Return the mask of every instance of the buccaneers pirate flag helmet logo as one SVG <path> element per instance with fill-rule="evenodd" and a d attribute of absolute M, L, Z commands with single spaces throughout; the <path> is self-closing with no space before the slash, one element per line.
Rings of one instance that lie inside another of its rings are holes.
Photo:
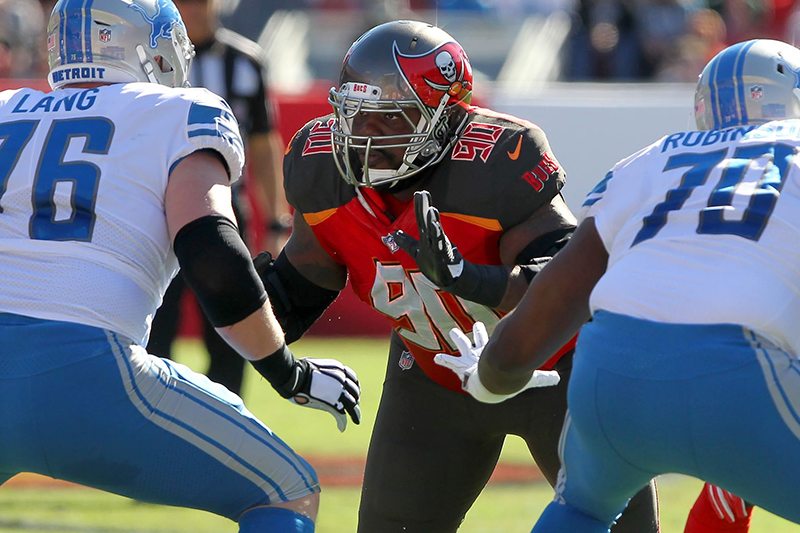
<path fill-rule="evenodd" d="M 457 103 L 468 104 L 471 98 L 472 84 L 472 73 L 470 64 L 464 51 L 457 42 L 448 42 L 434 49 L 418 55 L 404 55 L 394 43 L 394 54 L 400 71 L 423 103 L 429 107 L 436 109 L 442 102 L 443 98 L 447 95 L 446 105 Z"/>

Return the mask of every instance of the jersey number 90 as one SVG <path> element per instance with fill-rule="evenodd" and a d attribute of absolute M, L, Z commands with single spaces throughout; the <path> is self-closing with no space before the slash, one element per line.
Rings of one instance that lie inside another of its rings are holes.
<path fill-rule="evenodd" d="M 457 349 L 449 337 L 449 331 L 454 328 L 464 329 L 465 325 L 458 322 L 454 315 L 460 315 L 463 321 L 471 324 L 477 321 L 483 322 L 490 333 L 500 319 L 492 310 L 480 304 L 457 298 L 459 310 L 450 309 L 440 296 L 441 291 L 419 271 L 407 273 L 400 264 L 384 264 L 376 261 L 376 274 L 370 295 L 373 308 L 405 326 L 397 326 L 398 333 L 405 339 L 429 351 L 457 353 Z"/>

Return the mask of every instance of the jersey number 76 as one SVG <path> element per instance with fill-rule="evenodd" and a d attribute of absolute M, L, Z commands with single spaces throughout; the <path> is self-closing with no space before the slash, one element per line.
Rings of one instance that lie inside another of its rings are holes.
<path fill-rule="evenodd" d="M 63 241 L 67 240 L 90 241 L 96 217 L 95 206 L 100 176 L 100 168 L 90 161 L 65 161 L 64 157 L 73 138 L 84 138 L 85 142 L 82 153 L 103 155 L 108 153 L 114 133 L 114 125 L 110 120 L 100 117 L 54 120 L 47 134 L 34 173 L 32 187 L 32 213 L 29 224 L 29 236 L 34 239 Z M 11 176 L 40 122 L 35 119 L 0 123 L 0 213 L 3 212 L 2 197 L 6 190 Z M 56 195 L 60 183 L 62 187 L 69 186 L 71 211 L 68 217 L 57 219 Z"/>

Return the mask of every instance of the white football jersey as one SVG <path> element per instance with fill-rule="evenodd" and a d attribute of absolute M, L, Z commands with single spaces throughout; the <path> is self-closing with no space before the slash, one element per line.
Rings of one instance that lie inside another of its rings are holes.
<path fill-rule="evenodd" d="M 585 199 L 579 218 L 592 217 L 609 256 L 608 269 L 593 291 L 590 302 L 592 310 L 601 309 L 660 322 L 698 324 L 740 324 L 758 332 L 796 354 L 800 353 L 800 166 L 796 153 L 800 144 L 800 120 L 784 120 L 757 126 L 735 127 L 723 130 L 679 132 L 665 137 L 618 163 Z"/>
<path fill-rule="evenodd" d="M 170 172 L 180 160 L 198 149 L 213 149 L 223 156 L 233 181 L 241 174 L 244 157 L 238 125 L 226 102 L 206 89 L 170 88 L 156 84 L 132 83 L 85 89 L 61 89 L 48 93 L 27 89 L 0 92 L 0 280 L 0 312 L 85 324 L 111 330 L 142 344 L 146 342 L 152 317 L 178 267 L 167 231 L 164 200 Z"/>

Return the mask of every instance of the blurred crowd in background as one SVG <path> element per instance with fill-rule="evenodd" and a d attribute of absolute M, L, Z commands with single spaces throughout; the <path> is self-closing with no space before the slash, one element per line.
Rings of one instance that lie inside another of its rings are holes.
<path fill-rule="evenodd" d="M 476 18 L 502 29 L 504 21 L 517 21 L 525 17 L 546 17 L 558 15 L 569 22 L 564 37 L 551 45 L 537 40 L 536 46 L 558 48 L 546 52 L 559 56 L 558 69 L 549 79 L 564 81 L 638 81 L 693 82 L 704 64 L 721 49 L 732 43 L 752 38 L 774 38 L 797 44 L 800 40 L 800 1 L 796 0 L 253 0 L 220 0 L 223 19 L 231 28 L 257 41 L 265 39 L 264 30 L 272 17 L 292 12 L 309 13 L 324 16 L 345 15 L 345 20 L 367 21 L 345 31 L 357 35 L 364 27 L 393 18 L 414 18 L 431 21 L 432 15 L 458 14 L 460 20 Z M 35 78 L 47 73 L 45 41 L 46 22 L 55 0 L 0 0 L 0 78 Z M 444 28 L 461 41 L 471 56 L 476 53 L 452 23 Z M 315 72 L 311 69 L 310 76 L 322 79 L 331 78 L 331 71 Z M 340 58 L 345 49 L 334 51 Z"/>

